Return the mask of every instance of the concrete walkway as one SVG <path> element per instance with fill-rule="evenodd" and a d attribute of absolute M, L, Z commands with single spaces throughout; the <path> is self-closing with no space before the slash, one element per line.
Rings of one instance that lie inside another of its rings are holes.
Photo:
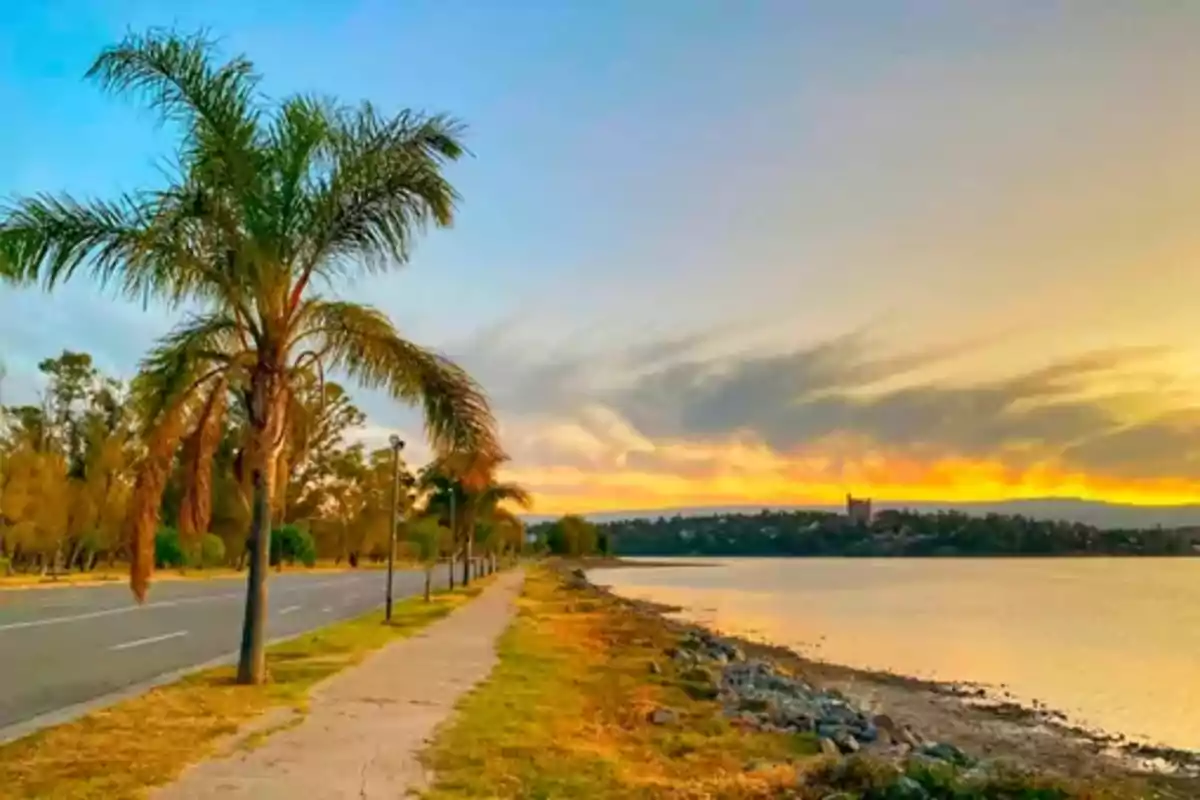
<path fill-rule="evenodd" d="M 330 800 L 348 798 L 398 798 L 425 787 L 426 777 L 417 757 L 438 724 L 446 719 L 461 696 L 489 673 L 495 662 L 496 640 L 509 623 L 524 575 L 516 571 L 503 574 L 477 598 L 416 635 L 385 647 L 360 664 L 331 678 L 313 693 L 309 712 L 299 725 L 275 733 L 259 748 L 197 765 L 186 772 L 179 781 L 150 795 L 157 800 L 195 800 L 201 798 L 253 798 L 257 800 Z"/>

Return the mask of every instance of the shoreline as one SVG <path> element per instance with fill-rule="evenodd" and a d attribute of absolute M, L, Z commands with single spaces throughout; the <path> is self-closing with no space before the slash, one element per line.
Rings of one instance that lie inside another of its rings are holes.
<path fill-rule="evenodd" d="M 800 678 L 822 688 L 838 691 L 865 709 L 886 714 L 939 741 L 948 741 L 971 753 L 1073 778 L 1105 777 L 1143 780 L 1160 789 L 1183 792 L 1183 796 L 1200 796 L 1200 752 L 1154 745 L 1072 724 L 1064 714 L 1040 703 L 1023 704 L 972 683 L 933 680 L 833 663 L 806 656 L 785 646 L 732 635 L 680 617 L 681 607 L 624 597 L 610 588 L 587 581 L 588 585 L 640 613 L 654 615 L 678 632 L 708 631 L 740 646 L 749 655 L 781 665 Z M 644 565 L 629 563 L 604 567 Z"/>

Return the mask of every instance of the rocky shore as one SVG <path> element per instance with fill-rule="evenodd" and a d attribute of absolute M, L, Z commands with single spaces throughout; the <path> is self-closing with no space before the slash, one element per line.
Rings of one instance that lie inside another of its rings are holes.
<path fill-rule="evenodd" d="M 794 732 L 816 736 L 824 753 L 846 756 L 861 753 L 898 766 L 901 770 L 948 768 L 968 779 L 1012 768 L 1034 770 L 1067 777 L 1143 783 L 1153 789 L 1154 797 L 1200 798 L 1200 762 L 1193 753 L 1151 748 L 1071 726 L 1051 709 L 989 699 L 980 687 L 938 683 L 810 660 L 784 648 L 718 635 L 704 628 L 672 619 L 662 605 L 621 598 L 589 583 L 583 571 L 575 571 L 571 582 L 609 594 L 636 613 L 656 616 L 679 635 L 675 645 L 662 653 L 695 697 L 716 700 L 733 724 L 761 730 Z M 672 709 L 658 709 L 653 723 L 670 725 Z M 662 664 L 651 663 L 649 670 L 662 670 Z"/>

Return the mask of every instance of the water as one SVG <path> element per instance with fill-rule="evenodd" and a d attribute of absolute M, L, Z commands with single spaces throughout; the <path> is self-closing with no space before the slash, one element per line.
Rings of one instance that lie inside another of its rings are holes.
<path fill-rule="evenodd" d="M 1200 750 L 1200 559 L 745 559 L 709 561 L 711 568 L 655 567 L 593 571 L 592 579 L 627 596 L 681 606 L 684 616 L 728 633 L 771 641 L 827 661 L 931 679 L 979 683 L 1028 703 L 1036 699 L 1086 726 L 1178 748 Z"/>

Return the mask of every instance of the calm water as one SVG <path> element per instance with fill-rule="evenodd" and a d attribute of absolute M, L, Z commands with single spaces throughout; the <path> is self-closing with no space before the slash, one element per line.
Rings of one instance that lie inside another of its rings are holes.
<path fill-rule="evenodd" d="M 706 568 L 679 567 L 596 570 L 591 579 L 624 595 L 682 606 L 688 617 L 730 633 L 768 640 L 829 661 L 948 681 L 967 681 L 1005 688 L 1022 701 L 1039 700 L 1089 726 L 1182 748 L 1200 750 L 1200 559 L 935 559 L 734 559 Z"/>

